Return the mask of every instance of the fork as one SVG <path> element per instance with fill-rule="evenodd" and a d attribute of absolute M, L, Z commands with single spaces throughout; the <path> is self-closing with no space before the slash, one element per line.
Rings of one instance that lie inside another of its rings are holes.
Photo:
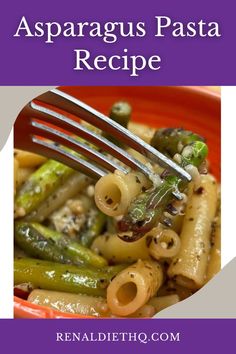
<path fill-rule="evenodd" d="M 122 126 L 96 110 L 74 97 L 57 89 L 54 89 L 39 96 L 34 100 L 28 103 L 20 113 L 15 123 L 14 130 L 14 134 L 15 146 L 20 149 L 31 151 L 59 161 L 97 180 L 108 173 L 117 170 L 127 173 L 132 169 L 139 171 L 152 180 L 153 173 L 150 168 L 136 159 L 123 149 L 102 136 L 89 129 L 74 119 L 69 117 L 67 113 L 74 115 L 100 129 L 158 164 L 187 182 L 191 182 L 191 176 L 180 166 Z M 86 141 L 97 146 L 98 150 L 79 140 L 75 137 L 79 137 Z M 177 191 L 172 193 L 177 199 L 182 200 L 182 195 Z M 104 151 L 110 155 L 106 155 L 100 151 Z M 115 159 L 108 157 L 112 155 Z M 58 110 L 63 111 L 62 115 Z"/>

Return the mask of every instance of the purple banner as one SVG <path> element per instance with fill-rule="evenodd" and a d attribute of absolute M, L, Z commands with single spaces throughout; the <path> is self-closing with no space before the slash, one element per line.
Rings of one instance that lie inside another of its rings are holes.
<path fill-rule="evenodd" d="M 0 331 L 1 349 L 5 348 L 7 353 L 29 353 L 40 354 L 45 353 L 70 354 L 79 353 L 94 354 L 95 352 L 104 353 L 111 353 L 118 354 L 123 353 L 150 354 L 154 353 L 177 354 L 189 353 L 194 354 L 214 352 L 216 354 L 228 353 L 229 354 L 235 352 L 235 332 L 236 320 L 196 320 L 182 320 L 177 320 L 68 320 L 6 320 L 0 322 Z"/>
<path fill-rule="evenodd" d="M 91 1 L 68 0 L 64 2 L 42 0 L 38 2 L 23 0 L 18 2 L 10 0 L 1 7 L 0 36 L 1 52 L 0 63 L 0 85 L 192 85 L 212 85 L 235 84 L 236 78 L 235 64 L 236 60 L 236 52 L 234 48 L 236 34 L 235 19 L 235 1 L 222 2 L 200 0 L 193 2 L 188 0 L 170 1 L 147 0 L 144 2 L 121 0 L 113 2 L 109 0 Z"/>

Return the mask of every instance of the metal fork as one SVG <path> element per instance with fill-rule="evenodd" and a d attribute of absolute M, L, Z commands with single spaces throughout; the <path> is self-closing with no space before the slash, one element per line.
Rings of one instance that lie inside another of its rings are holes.
<path fill-rule="evenodd" d="M 137 151 L 152 161 L 157 163 L 182 179 L 189 182 L 191 181 L 191 176 L 183 169 L 173 161 L 117 123 L 76 98 L 57 89 L 53 89 L 37 97 L 36 100 L 29 102 L 20 113 L 16 121 L 14 132 L 15 146 L 21 149 L 31 151 L 59 161 L 93 178 L 97 179 L 105 175 L 109 172 L 114 172 L 116 169 L 126 173 L 130 172 L 130 168 L 141 172 L 149 178 L 153 175 L 151 169 L 133 157 L 123 149 L 119 147 L 107 139 L 82 125 L 77 121 L 63 114 L 57 112 L 57 108 L 74 115 L 100 129 L 130 147 Z M 79 137 L 90 143 L 97 146 L 98 150 L 79 140 L 75 136 Z M 182 195 L 176 191 L 175 197 L 180 200 Z M 114 156 L 116 160 L 112 159 L 108 155 Z M 99 151 L 104 151 L 109 154 L 107 155 Z M 81 155 L 86 156 L 85 160 Z M 53 126 L 48 125 L 50 122 Z"/>

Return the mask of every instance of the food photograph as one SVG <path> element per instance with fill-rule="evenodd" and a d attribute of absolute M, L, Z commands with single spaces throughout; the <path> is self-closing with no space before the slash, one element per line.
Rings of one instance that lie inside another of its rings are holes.
<path fill-rule="evenodd" d="M 221 270 L 220 208 L 221 126 L 221 100 L 219 87 L 197 86 L 60 86 L 37 97 L 23 107 L 15 122 L 14 131 L 14 318 L 78 318 L 82 319 L 95 318 L 158 318 L 158 314 L 163 310 L 194 295 Z"/>

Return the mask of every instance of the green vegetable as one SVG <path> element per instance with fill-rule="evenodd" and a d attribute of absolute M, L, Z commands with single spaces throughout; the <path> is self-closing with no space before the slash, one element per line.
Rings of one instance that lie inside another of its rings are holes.
<path fill-rule="evenodd" d="M 172 158 L 176 153 L 180 153 L 182 152 L 182 148 L 196 141 L 204 141 L 204 139 L 200 136 L 196 134 L 186 130 L 179 128 L 163 128 L 158 130 L 154 133 L 153 139 L 152 137 L 151 141 L 151 145 L 164 154 Z"/>
<path fill-rule="evenodd" d="M 80 241 L 83 246 L 90 247 L 95 237 L 101 234 L 104 228 L 106 221 L 106 215 L 99 211 L 98 210 L 95 214 L 88 218 L 85 229 L 82 233 L 80 237 Z"/>
<path fill-rule="evenodd" d="M 70 263 L 78 265 L 84 264 L 100 268 L 107 265 L 107 261 L 102 257 L 98 255 L 91 250 L 81 245 L 77 242 L 73 241 L 67 236 L 61 233 L 46 227 L 38 223 L 17 222 L 15 226 L 15 240 L 18 245 L 30 255 L 41 259 L 59 262 L 60 263 Z"/>
<path fill-rule="evenodd" d="M 110 110 L 109 117 L 117 123 L 118 123 L 124 127 L 127 128 L 129 122 L 131 117 L 132 109 L 128 102 L 119 101 L 119 102 L 114 103 Z M 106 133 L 102 134 L 109 140 L 113 143 L 120 147 L 124 145 L 118 140 L 112 136 Z"/>
<path fill-rule="evenodd" d="M 112 107 L 109 116 L 110 118 L 124 127 L 127 128 L 131 115 L 132 109 L 129 103 L 120 101 L 121 102 L 116 102 Z"/>
<path fill-rule="evenodd" d="M 22 214 L 26 215 L 34 210 L 52 193 L 75 171 L 69 167 L 58 162 L 53 160 L 48 160 L 34 172 L 20 189 L 16 197 L 16 211 L 21 209 L 21 216 Z"/>
<path fill-rule="evenodd" d="M 73 293 L 78 293 L 96 296 L 106 296 L 106 289 L 113 277 L 125 267 L 124 265 L 111 267 L 107 267 L 103 270 L 99 270 L 92 268 L 79 267 L 72 265 L 68 265 L 29 258 L 22 258 L 20 259 L 15 259 L 14 264 L 14 284 L 19 284 L 29 282 L 33 284 L 36 287 L 49 290 L 63 291 Z"/>
<path fill-rule="evenodd" d="M 188 185 L 179 178 L 175 176 L 168 175 L 164 178 L 160 186 L 142 193 L 135 198 L 131 203 L 127 212 L 118 224 L 119 230 L 123 232 L 132 231 L 133 235 L 132 237 L 120 236 L 123 240 L 131 242 L 137 240 L 154 227 L 158 222 L 162 222 L 164 220 L 163 213 L 170 207 L 174 199 L 173 196 L 173 192 L 183 192 Z M 199 167 L 206 158 L 208 151 L 207 145 L 202 141 L 193 141 L 198 136 L 181 130 L 182 141 L 188 142 L 188 145 L 182 147 L 182 151 L 179 155 L 180 160 L 179 163 L 182 167 L 189 165 Z M 176 151 L 178 145 L 176 142 L 176 135 L 178 135 L 178 130 L 172 130 L 171 128 L 172 135 L 168 133 L 162 134 L 163 139 L 161 140 L 162 144 L 160 150 L 166 154 L 170 153 L 174 155 L 179 152 Z M 169 151 L 166 150 L 168 135 L 170 139 Z M 155 143 L 159 140 L 156 138 Z M 157 147 L 159 151 L 159 146 L 157 146 Z M 174 209 L 172 206 L 172 212 Z"/>
<path fill-rule="evenodd" d="M 165 211 L 168 204 L 170 204 L 173 199 L 173 192 L 179 191 L 180 187 L 182 183 L 181 179 L 175 176 L 167 176 L 161 185 L 154 189 L 151 189 L 138 195 L 131 203 L 127 213 L 118 223 L 119 230 L 123 232 L 129 231 L 133 231 L 133 237 L 120 236 L 126 241 L 130 241 L 131 242 L 137 240 L 150 230 L 159 222 L 162 220 L 164 211 Z"/>
<path fill-rule="evenodd" d="M 15 223 L 15 241 L 18 246 L 24 251 L 31 256 L 42 259 L 47 260 L 54 261 L 60 263 L 72 263 L 71 260 L 66 253 L 59 248 L 55 243 L 53 239 L 46 238 L 33 227 L 29 224 L 25 223 Z"/>
<path fill-rule="evenodd" d="M 184 148 L 183 149 L 181 155 L 181 166 L 184 167 L 188 165 L 192 165 L 196 167 L 199 167 L 205 159 L 208 153 L 208 148 L 206 144 L 204 142 L 200 141 L 196 141 L 189 145 Z"/>

